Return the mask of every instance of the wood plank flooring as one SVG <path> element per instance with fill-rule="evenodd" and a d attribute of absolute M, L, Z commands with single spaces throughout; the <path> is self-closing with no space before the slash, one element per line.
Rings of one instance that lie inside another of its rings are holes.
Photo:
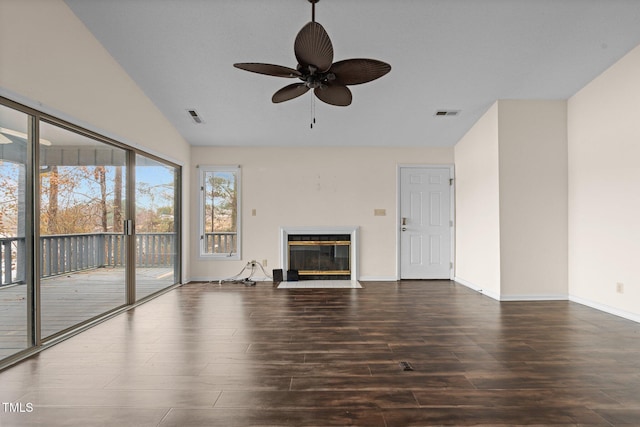
<path fill-rule="evenodd" d="M 275 289 L 271 283 L 259 283 L 254 287 L 200 283 L 185 285 L 76 336 L 0 374 L 0 401 L 33 405 L 33 412 L 15 413 L 0 407 L 0 426 L 306 426 L 503 426 L 640 426 L 640 325 L 568 301 L 500 303 L 449 281 L 404 281 L 400 282 L 362 282 L 363 289 Z M 399 363 L 408 362 L 414 370 L 406 372 Z"/>

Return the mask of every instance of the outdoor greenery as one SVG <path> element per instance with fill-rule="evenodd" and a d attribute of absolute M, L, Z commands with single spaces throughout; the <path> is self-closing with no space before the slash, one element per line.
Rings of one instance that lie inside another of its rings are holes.
<path fill-rule="evenodd" d="M 40 194 L 40 231 L 41 235 L 107 232 L 121 232 L 126 203 L 123 183 L 124 177 L 123 166 L 51 166 L 41 168 L 39 176 Z M 138 182 L 136 186 L 136 197 L 139 207 L 136 212 L 136 229 L 140 232 L 174 232 L 174 217 L 173 180 L 169 182 L 159 183 Z M 21 166 L 10 162 L 1 162 L 0 167 L 0 237 L 16 237 L 20 212 L 20 203 L 24 204 L 24 195 L 19 188 Z"/>
<path fill-rule="evenodd" d="M 237 182 L 235 173 L 231 172 L 207 172 L 205 176 L 205 232 L 237 232 Z"/>

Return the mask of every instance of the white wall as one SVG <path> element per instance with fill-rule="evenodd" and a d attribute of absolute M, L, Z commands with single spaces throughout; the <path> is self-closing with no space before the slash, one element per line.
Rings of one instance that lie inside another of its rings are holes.
<path fill-rule="evenodd" d="M 453 164 L 453 148 L 347 148 L 341 147 L 289 148 L 221 148 L 193 147 L 191 172 L 192 200 L 197 200 L 197 165 L 240 165 L 242 169 L 242 200 L 243 206 L 242 229 L 242 261 L 215 261 L 198 259 L 198 242 L 194 240 L 190 249 L 192 279 L 197 280 L 223 279 L 237 274 L 247 262 L 253 259 L 258 261 L 267 260 L 267 271 L 281 266 L 279 252 L 279 231 L 281 226 L 360 226 L 360 280 L 395 280 L 397 276 L 396 265 L 397 211 L 397 165 L 402 164 Z M 191 234 L 198 235 L 198 214 L 194 206 L 191 216 Z M 386 216 L 374 216 L 374 209 L 386 209 Z M 252 209 L 256 209 L 256 216 L 251 216 Z"/>
<path fill-rule="evenodd" d="M 569 100 L 568 130 L 569 140 L 569 290 L 572 299 L 640 321 L 640 45 L 585 87 Z M 617 282 L 624 284 L 624 293 L 616 293 Z"/>
<path fill-rule="evenodd" d="M 458 142 L 454 149 L 455 154 L 456 236 L 456 250 L 455 271 L 456 280 L 486 293 L 496 298 L 500 295 L 500 223 L 499 206 L 498 105 L 496 102 L 464 137 Z"/>
<path fill-rule="evenodd" d="M 500 300 L 559 299 L 567 297 L 567 152 L 566 101 L 501 100 L 494 104 L 455 147 L 456 187 L 456 280 Z"/>
<path fill-rule="evenodd" d="M 501 100 L 498 104 L 500 193 L 501 299 L 566 299 L 568 293 L 567 252 L 567 132 L 566 100 Z"/>
<path fill-rule="evenodd" d="M 16 101 L 100 133 L 182 165 L 188 173 L 190 158 L 190 146 L 180 135 L 117 63 L 71 11 L 62 0 L 32 0 L 24 1 L 13 0 L 0 2 L 0 94 Z M 189 216 L 189 204 L 188 179 L 184 179 L 183 189 L 185 198 L 184 214 Z M 188 248 L 190 239 L 185 231 L 183 244 Z M 188 265 L 184 263 L 183 277 L 188 277 Z"/>

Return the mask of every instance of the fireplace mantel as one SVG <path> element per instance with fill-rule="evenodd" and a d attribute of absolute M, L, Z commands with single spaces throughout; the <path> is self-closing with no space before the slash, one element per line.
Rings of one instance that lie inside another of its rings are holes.
<path fill-rule="evenodd" d="M 281 267 L 285 273 L 288 269 L 288 246 L 287 244 L 289 235 L 321 235 L 350 234 L 351 280 L 358 280 L 358 236 L 359 226 L 314 226 L 294 227 L 284 226 L 280 228 L 280 247 Z"/>

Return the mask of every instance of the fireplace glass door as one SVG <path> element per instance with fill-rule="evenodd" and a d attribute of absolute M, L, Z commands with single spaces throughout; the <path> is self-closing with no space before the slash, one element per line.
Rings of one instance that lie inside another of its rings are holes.
<path fill-rule="evenodd" d="M 325 236 L 290 236 L 289 243 L 289 268 L 298 271 L 300 279 L 350 279 L 350 245 L 349 236 L 332 236 L 330 240 Z"/>

